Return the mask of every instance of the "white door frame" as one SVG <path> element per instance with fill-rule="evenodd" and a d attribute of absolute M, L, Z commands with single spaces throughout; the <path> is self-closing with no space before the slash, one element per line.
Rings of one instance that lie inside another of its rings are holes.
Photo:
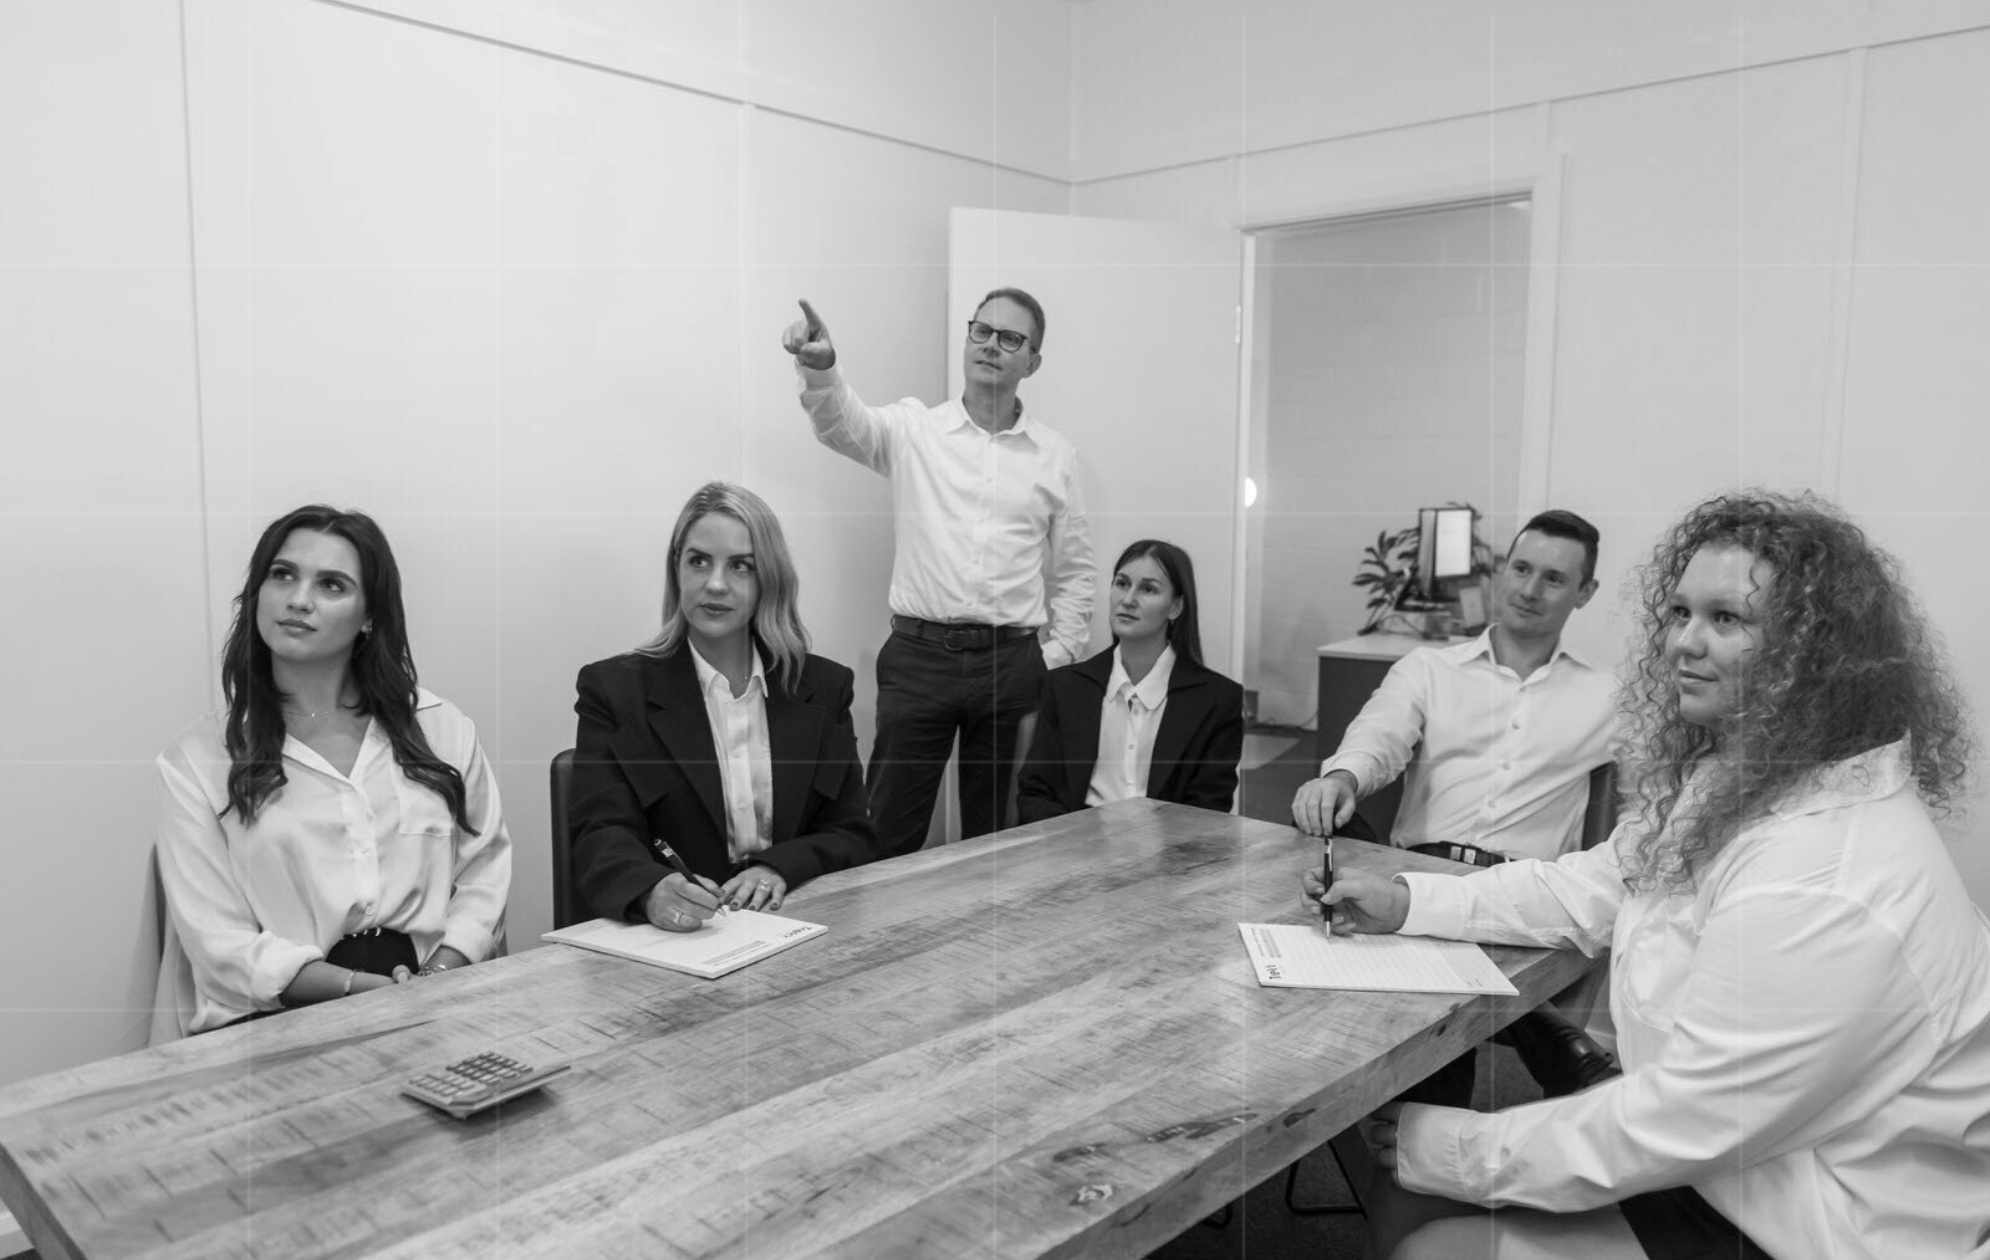
<path fill-rule="evenodd" d="M 1490 181 L 1483 171 L 1442 170 L 1362 185 L 1339 195 L 1278 207 L 1275 211 L 1248 216 L 1233 224 L 1245 237 L 1245 274 L 1241 288 L 1238 465 L 1248 476 L 1254 382 L 1251 350 L 1255 339 L 1255 240 L 1263 232 L 1358 217 L 1409 212 L 1527 197 L 1531 201 L 1521 437 L 1516 507 L 1522 520 L 1547 506 L 1551 487 L 1554 363 L 1564 158 L 1559 154 L 1546 154 L 1535 165 L 1516 165 Z M 1234 666 L 1241 681 L 1245 655 L 1247 576 L 1246 508 L 1240 507 L 1237 525 L 1233 601 Z"/>

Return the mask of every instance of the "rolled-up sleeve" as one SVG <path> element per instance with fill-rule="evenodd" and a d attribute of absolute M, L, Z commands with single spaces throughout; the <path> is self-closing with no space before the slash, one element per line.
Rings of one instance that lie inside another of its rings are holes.
<path fill-rule="evenodd" d="M 489 959 L 495 952 L 498 931 L 505 911 L 512 872 L 512 847 L 504 819 L 500 796 L 491 765 L 472 729 L 466 732 L 467 752 L 458 763 L 464 781 L 466 817 L 476 834 L 457 828 L 452 886 L 447 906 L 442 944 L 457 950 L 474 963 Z"/>
<path fill-rule="evenodd" d="M 1321 776 L 1340 769 L 1354 776 L 1358 794 L 1365 796 L 1397 778 L 1410 763 L 1423 736 L 1434 684 L 1429 654 L 1415 651 L 1392 666 L 1355 719 L 1350 723 L 1335 754 L 1322 763 Z"/>
<path fill-rule="evenodd" d="M 202 787 L 198 772 L 174 749 L 157 760 L 161 783 L 157 851 L 168 910 L 200 989 L 210 999 L 243 1014 L 279 1008 L 279 996 L 304 966 L 325 956 L 316 946 L 281 937 L 262 929 L 238 882 L 216 806 Z"/>
<path fill-rule="evenodd" d="M 1060 508 L 1052 515 L 1047 540 L 1049 559 L 1045 578 L 1050 632 L 1044 647 L 1044 662 L 1049 669 L 1076 662 L 1082 654 L 1089 640 L 1096 576 L 1090 532 L 1074 453 L 1065 464 Z"/>

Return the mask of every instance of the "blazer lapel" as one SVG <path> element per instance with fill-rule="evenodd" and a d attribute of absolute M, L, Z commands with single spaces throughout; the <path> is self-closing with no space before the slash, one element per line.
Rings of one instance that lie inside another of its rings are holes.
<path fill-rule="evenodd" d="M 795 837 L 822 744 L 828 717 L 823 709 L 808 702 L 813 692 L 801 678 L 796 678 L 797 693 L 770 679 L 767 707 L 773 798 L 770 840 L 776 844 Z"/>
<path fill-rule="evenodd" d="M 680 645 L 678 651 L 660 661 L 661 668 L 653 672 L 648 696 L 650 728 L 670 752 L 679 769 L 690 782 L 722 838 L 727 834 L 723 789 L 707 712 L 688 645 Z"/>
<path fill-rule="evenodd" d="M 1166 789 L 1169 776 L 1178 768 L 1186 754 L 1189 737 L 1201 717 L 1200 697 L 1194 693 L 1204 686 L 1200 670 L 1178 656 L 1171 675 L 1168 695 L 1154 743 L 1146 788 L 1148 797 L 1159 799 L 1158 793 Z"/>

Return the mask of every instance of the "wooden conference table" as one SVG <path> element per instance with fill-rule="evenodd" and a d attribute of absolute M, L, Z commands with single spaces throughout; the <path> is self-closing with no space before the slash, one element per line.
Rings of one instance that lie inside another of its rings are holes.
<path fill-rule="evenodd" d="M 1320 850 L 1292 829 L 1181 806 L 1135 800 L 823 878 L 791 898 L 786 912 L 830 926 L 824 937 L 712 982 L 563 947 L 537 947 L 460 973 L 314 1007 L 0 1089 L 0 1192 L 44 1260 L 71 1257 L 791 1257 L 1140 1256 L 1300 1157 L 1405 1086 L 1575 979 L 1579 956 L 1509 947 L 1491 951 L 1522 993 L 1518 1000 L 1270 989 L 1255 984 L 1235 923 L 1304 920 L 1296 875 Z M 571 1059 L 575 1067 L 536 1095 L 462 1123 L 398 1094 L 408 1075 L 493 1047 L 528 1061 Z M 1376 870 L 1451 868 L 1435 859 L 1349 842 L 1344 860 Z"/>

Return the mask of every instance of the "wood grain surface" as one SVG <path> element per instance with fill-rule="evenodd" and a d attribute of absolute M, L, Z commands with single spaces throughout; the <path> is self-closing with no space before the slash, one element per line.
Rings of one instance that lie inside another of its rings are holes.
<path fill-rule="evenodd" d="M 1304 922 L 1297 872 L 1318 862 L 1319 845 L 1289 828 L 1142 799 L 826 877 L 789 898 L 788 914 L 829 925 L 826 936 L 713 982 L 556 945 L 0 1089 L 0 1193 L 44 1258 L 301 1258 L 1142 1256 L 1579 976 L 1586 962 L 1575 955 L 1495 946 L 1490 951 L 1521 992 L 1518 999 L 1266 989 L 1255 984 L 1236 922 Z M 575 1067 L 536 1095 L 461 1123 L 398 1094 L 407 1076 L 490 1048 L 527 1061 L 571 1059 Z M 1371 870 L 1459 868 L 1405 852 L 1343 842 L 1342 861 Z"/>

